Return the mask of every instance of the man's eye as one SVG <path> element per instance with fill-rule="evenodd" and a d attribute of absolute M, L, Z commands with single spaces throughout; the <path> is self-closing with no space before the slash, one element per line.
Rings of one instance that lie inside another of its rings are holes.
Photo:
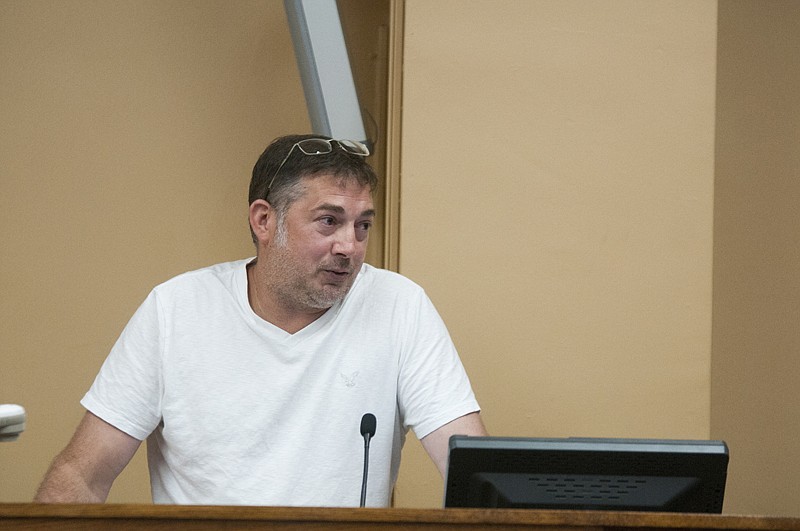
<path fill-rule="evenodd" d="M 372 226 L 372 222 L 361 222 L 358 226 L 359 229 L 364 231 L 368 231 L 371 227 Z"/>
<path fill-rule="evenodd" d="M 328 216 L 326 216 L 319 219 L 319 221 L 323 224 L 328 226 L 332 226 L 336 224 L 336 222 L 335 218 Z"/>

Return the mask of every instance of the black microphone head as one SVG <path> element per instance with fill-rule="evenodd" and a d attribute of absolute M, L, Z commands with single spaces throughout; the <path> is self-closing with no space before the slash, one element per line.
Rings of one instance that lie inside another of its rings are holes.
<path fill-rule="evenodd" d="M 367 413 L 363 415 L 360 428 L 361 434 L 363 436 L 369 435 L 370 437 L 374 436 L 376 429 L 376 418 L 372 413 Z"/>

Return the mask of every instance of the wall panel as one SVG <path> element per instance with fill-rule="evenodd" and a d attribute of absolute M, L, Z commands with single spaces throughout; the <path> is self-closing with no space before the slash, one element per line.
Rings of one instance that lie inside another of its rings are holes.
<path fill-rule="evenodd" d="M 543 436 L 707 437 L 709 433 L 716 3 L 680 1 L 424 1 L 406 1 L 403 89 L 400 271 L 423 285 L 439 308 L 469 369 L 490 433 L 497 435 Z M 416 445 L 411 444 L 397 491 L 398 505 L 440 505 L 441 482 Z"/>

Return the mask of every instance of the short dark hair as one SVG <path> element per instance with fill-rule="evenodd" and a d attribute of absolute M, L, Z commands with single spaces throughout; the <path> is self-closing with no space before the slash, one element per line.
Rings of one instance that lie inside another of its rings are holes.
<path fill-rule="evenodd" d="M 303 178 L 324 175 L 331 175 L 340 178 L 344 181 L 353 180 L 363 186 L 368 186 L 372 193 L 377 188 L 378 180 L 376 173 L 366 161 L 366 157 L 351 154 L 335 145 L 330 153 L 309 156 L 296 149 L 285 161 L 273 183 L 271 190 L 266 190 L 279 166 L 296 143 L 304 139 L 317 138 L 333 140 L 329 137 L 309 134 L 307 135 L 289 135 L 276 138 L 263 152 L 254 166 L 249 189 L 249 205 L 259 199 L 267 199 L 275 209 L 285 211 L 298 197 L 297 193 L 289 193 Z"/>

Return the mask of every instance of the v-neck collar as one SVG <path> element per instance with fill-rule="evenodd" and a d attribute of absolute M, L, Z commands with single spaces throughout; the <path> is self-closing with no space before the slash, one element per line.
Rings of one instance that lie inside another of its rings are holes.
<path fill-rule="evenodd" d="M 244 317 L 252 329 L 260 335 L 265 336 L 269 341 L 291 347 L 314 335 L 332 321 L 341 309 L 343 304 L 358 282 L 361 275 L 361 270 L 345 298 L 335 304 L 319 317 L 295 333 L 290 333 L 258 316 L 250 305 L 248 297 L 248 282 L 247 267 L 256 259 L 253 257 L 241 262 L 235 273 L 235 294 Z"/>

